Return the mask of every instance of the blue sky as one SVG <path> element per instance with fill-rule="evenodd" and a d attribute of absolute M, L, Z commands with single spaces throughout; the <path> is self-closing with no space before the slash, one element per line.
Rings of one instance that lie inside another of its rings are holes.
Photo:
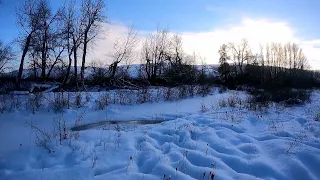
<path fill-rule="evenodd" d="M 146 29 L 153 29 L 157 23 L 170 26 L 168 27 L 174 31 L 199 31 L 208 30 L 225 24 L 239 21 L 241 17 L 266 18 L 274 20 L 281 20 L 287 22 L 297 29 L 297 30 L 304 38 L 312 38 L 320 36 L 320 10 L 320 1 L 316 0 L 230 0 L 226 1 L 220 0 L 157 0 L 108 0 L 109 7 L 109 11 L 111 19 L 118 20 L 122 22 L 134 22 L 139 28 Z"/>
<path fill-rule="evenodd" d="M 311 64 L 316 66 L 320 70 L 320 61 L 318 62 L 320 55 L 320 0 L 217 0 L 106 0 L 108 20 L 114 24 L 120 24 L 125 27 L 134 24 L 135 28 L 139 31 L 147 32 L 154 31 L 159 24 L 162 27 L 167 27 L 172 31 L 182 34 L 185 44 L 185 48 L 188 53 L 196 51 L 207 58 L 211 62 L 215 63 L 217 56 L 217 48 L 226 41 L 232 41 L 232 37 L 241 37 L 244 33 L 254 41 L 258 37 L 264 41 L 270 39 L 273 41 L 284 40 L 280 42 L 295 40 L 301 43 Z M 14 14 L 16 7 L 22 4 L 25 0 L 1 0 L 4 2 L 0 5 L 0 39 L 6 43 L 12 42 L 17 36 L 19 32 Z M 106 46 L 112 46 L 111 42 L 100 42 L 101 52 L 91 52 L 97 55 L 93 58 L 101 59 L 105 58 L 105 52 Z M 54 10 L 68 0 L 49 0 Z M 113 32 L 122 31 L 123 27 L 114 26 L 110 25 Z M 108 41 L 119 34 L 115 34 L 107 35 L 112 37 Z"/>
<path fill-rule="evenodd" d="M 280 20 L 289 23 L 300 37 L 306 39 L 320 38 L 320 1 L 316 0 L 230 0 L 226 1 L 216 0 L 128 0 L 106 0 L 108 11 L 108 15 L 111 21 L 120 22 L 126 24 L 130 24 L 134 23 L 137 30 L 154 30 L 158 24 L 168 27 L 171 30 L 177 32 L 191 32 L 204 31 L 223 26 L 226 24 L 235 23 L 243 17 L 260 18 L 267 18 L 273 20 Z M 18 30 L 15 22 L 14 11 L 15 7 L 22 3 L 24 0 L 4 0 L 0 8 L 0 38 L 7 42 L 9 42 L 16 37 Z M 51 5 L 55 8 L 64 2 L 64 0 L 52 0 Z"/>

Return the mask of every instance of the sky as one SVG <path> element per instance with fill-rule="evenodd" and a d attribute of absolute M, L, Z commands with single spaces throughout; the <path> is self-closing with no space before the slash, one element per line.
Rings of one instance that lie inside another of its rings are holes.
<path fill-rule="evenodd" d="M 242 38 L 247 38 L 250 42 L 259 43 L 264 43 L 272 41 L 277 42 L 285 42 L 292 41 L 300 44 L 308 58 L 311 65 L 314 69 L 320 69 L 320 0 L 230 0 L 226 1 L 216 0 L 106 0 L 107 14 L 110 24 L 106 25 L 108 30 L 106 37 L 99 39 L 89 55 L 92 59 L 103 60 L 106 56 L 106 49 L 111 49 L 113 40 L 125 33 L 127 28 L 134 24 L 135 29 L 140 32 L 154 32 L 158 25 L 167 28 L 172 32 L 180 34 L 183 38 L 184 48 L 187 53 L 195 52 L 206 58 L 207 63 L 218 63 L 218 56 L 217 52 L 220 45 L 232 41 L 236 41 Z M 19 32 L 14 14 L 16 7 L 23 3 L 23 0 L 1 0 L 4 2 L 0 5 L 0 39 L 6 43 L 11 43 L 17 36 Z M 55 9 L 65 2 L 65 0 L 50 0 L 51 6 Z"/>

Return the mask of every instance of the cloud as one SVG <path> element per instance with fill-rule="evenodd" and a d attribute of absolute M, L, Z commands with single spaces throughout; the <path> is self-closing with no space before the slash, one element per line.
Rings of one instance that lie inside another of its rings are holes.
<path fill-rule="evenodd" d="M 265 44 L 271 42 L 280 42 L 284 43 L 289 42 L 294 42 L 299 44 L 303 49 L 313 69 L 320 69 L 320 61 L 318 61 L 320 57 L 320 39 L 308 40 L 300 39 L 296 34 L 294 28 L 285 22 L 277 21 L 273 21 L 266 19 L 259 19 L 243 18 L 238 24 L 229 24 L 224 27 L 218 27 L 211 29 L 213 30 L 198 32 L 178 32 L 182 37 L 185 52 L 191 54 L 195 52 L 206 58 L 206 62 L 210 64 L 214 64 L 218 63 L 218 49 L 223 43 L 232 42 L 236 42 L 243 38 L 247 38 L 253 49 L 259 46 L 259 44 Z M 93 59 L 107 61 L 107 54 L 112 52 L 113 42 L 119 37 L 124 36 L 128 29 L 125 25 L 119 23 L 112 23 L 114 24 L 108 25 L 107 36 L 104 36 L 95 42 L 96 46 L 92 50 L 89 56 Z M 147 32 L 141 31 L 139 37 L 142 42 L 146 35 L 153 32 Z M 140 59 L 135 61 L 139 63 Z"/>
<path fill-rule="evenodd" d="M 195 51 L 205 57 L 208 63 L 218 63 L 218 50 L 220 46 L 224 43 L 231 42 L 236 42 L 241 40 L 241 38 L 246 38 L 250 43 L 252 48 L 255 49 L 261 44 L 263 45 L 267 43 L 274 42 L 279 42 L 283 43 L 290 42 L 295 42 L 299 44 L 303 49 L 305 53 L 309 60 L 311 66 L 315 69 L 320 69 L 320 62 L 316 61 L 320 58 L 320 40 L 303 40 L 296 36 L 294 29 L 284 22 L 276 21 L 271 21 L 267 19 L 258 19 L 258 20 L 247 18 L 243 18 L 239 24 L 230 24 L 223 28 L 216 28 L 210 31 L 200 32 L 183 32 L 182 34 L 184 42 L 185 50 L 190 53 L 190 52 Z"/>
<path fill-rule="evenodd" d="M 91 63 L 92 61 L 97 62 L 101 65 L 110 65 L 113 59 L 112 58 L 112 54 L 114 51 L 114 43 L 117 41 L 122 43 L 127 36 L 131 27 L 132 26 L 129 27 L 119 22 L 113 22 L 109 24 L 107 24 L 103 23 L 101 26 L 101 30 L 99 34 L 94 40 L 89 47 L 90 47 L 88 54 L 88 58 L 87 56 L 88 61 L 87 65 Z M 140 63 L 140 58 L 139 57 L 142 44 L 147 36 L 150 32 L 142 31 L 137 31 L 137 39 L 138 41 L 133 53 L 132 58 L 135 59 L 131 62 L 134 63 Z M 125 62 L 121 62 L 120 64 L 123 63 L 127 63 Z"/>
<path fill-rule="evenodd" d="M 113 49 L 113 45 L 116 40 L 121 37 L 125 36 L 128 31 L 128 27 L 118 22 L 114 22 L 109 24 L 105 24 L 105 23 L 101 24 L 101 30 L 99 34 L 90 45 L 90 48 L 88 52 L 88 59 L 92 61 L 98 61 L 103 63 L 104 64 L 108 64 L 110 59 L 110 54 L 112 53 Z"/>

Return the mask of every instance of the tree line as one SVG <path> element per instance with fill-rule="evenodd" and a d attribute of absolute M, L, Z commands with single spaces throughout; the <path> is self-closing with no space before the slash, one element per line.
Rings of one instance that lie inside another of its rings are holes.
<path fill-rule="evenodd" d="M 87 56 L 91 46 L 90 42 L 97 38 L 102 29 L 104 23 L 108 22 L 106 11 L 106 6 L 102 0 L 83 0 L 79 3 L 74 0 L 68 1 L 54 11 L 47 0 L 26 0 L 16 11 L 17 22 L 21 31 L 17 39 L 22 52 L 19 63 L 19 69 L 15 81 L 15 88 L 20 88 L 23 72 L 27 68 L 31 69 L 34 78 L 43 81 L 49 81 L 53 79 L 61 83 L 61 89 L 71 85 L 77 89 L 85 89 L 85 84 L 99 85 L 103 84 L 116 87 L 144 85 L 162 85 L 201 84 L 218 83 L 233 88 L 242 84 L 263 86 L 276 85 L 298 86 L 299 83 L 303 85 L 313 85 L 317 84 L 316 72 L 308 71 L 309 67 L 307 59 L 299 45 L 292 43 L 273 43 L 262 45 L 255 52 L 247 40 L 243 38 L 239 43 L 230 42 L 222 45 L 219 50 L 219 65 L 220 79 L 205 72 L 205 62 L 198 68 L 195 64 L 200 61 L 204 62 L 202 57 L 184 52 L 182 37 L 178 34 L 172 33 L 168 29 L 158 28 L 157 31 L 144 38 L 142 42 L 133 26 L 129 28 L 126 34 L 115 41 L 110 55 L 109 65 L 103 69 L 94 66 L 94 79 L 88 82 L 85 77 L 85 69 L 88 63 Z M 12 49 L 0 41 L 0 72 L 4 71 L 10 61 L 14 58 Z M 118 66 L 122 64 L 130 65 L 138 51 L 141 64 L 139 68 L 139 79 L 132 79 L 128 73 L 128 66 L 125 68 Z M 53 78 L 52 72 L 60 68 L 59 78 Z M 81 64 L 79 73 L 77 64 Z"/>
<path fill-rule="evenodd" d="M 53 11 L 47 0 L 26 0 L 22 6 L 17 11 L 17 21 L 23 33 L 18 37 L 22 52 L 19 69 L 16 82 L 17 86 L 19 87 L 25 63 L 26 56 L 28 56 L 30 66 L 34 71 L 35 76 L 37 76 L 37 68 L 41 68 L 41 79 L 45 80 L 50 77 L 52 70 L 59 64 L 67 67 L 65 77 L 62 83 L 62 87 L 68 82 L 72 63 L 74 63 L 74 81 L 78 89 L 78 74 L 77 70 L 78 58 L 81 57 L 80 82 L 84 83 L 84 72 L 88 48 L 88 43 L 96 37 L 102 22 L 105 22 L 107 18 L 105 15 L 104 10 L 105 6 L 103 0 L 83 0 L 80 7 L 77 6 L 75 1 L 70 1 L 57 9 L 56 11 Z M 65 57 L 67 57 L 68 61 L 67 63 L 63 62 Z"/>
<path fill-rule="evenodd" d="M 254 52 L 246 39 L 242 39 L 240 43 L 228 43 L 221 46 L 219 50 L 220 57 L 219 61 L 220 63 L 219 70 L 223 83 L 231 85 L 231 86 L 244 84 L 255 85 L 262 87 L 298 87 L 296 88 L 305 87 L 311 87 L 318 86 L 318 80 L 319 74 L 315 71 L 311 71 L 306 57 L 299 45 L 295 43 L 269 43 L 261 46 Z"/>

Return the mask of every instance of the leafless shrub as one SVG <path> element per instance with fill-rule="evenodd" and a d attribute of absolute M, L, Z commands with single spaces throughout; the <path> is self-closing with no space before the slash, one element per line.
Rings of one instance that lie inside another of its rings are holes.
<path fill-rule="evenodd" d="M 66 103 L 67 109 L 70 109 L 70 93 L 69 92 L 65 93 L 67 94 L 67 105 Z"/>
<path fill-rule="evenodd" d="M 199 88 L 197 93 L 203 97 L 209 95 L 211 91 L 211 87 L 208 85 L 201 85 Z"/>
<path fill-rule="evenodd" d="M 47 150 L 48 150 L 49 153 L 53 153 L 55 152 L 51 146 L 50 145 L 50 144 L 52 137 L 49 133 L 42 129 L 41 129 L 38 127 L 29 122 L 26 122 L 27 125 L 31 127 L 32 132 L 34 133 L 36 137 L 35 144 L 39 147 L 41 147 Z"/>
<path fill-rule="evenodd" d="M 85 114 L 85 112 L 81 113 L 76 119 L 74 125 L 74 127 L 78 127 L 83 119 Z M 80 135 L 79 131 L 78 131 L 74 132 L 73 138 L 74 136 L 75 140 L 78 140 L 80 136 Z"/>
<path fill-rule="evenodd" d="M 236 105 L 241 105 L 242 101 L 239 97 L 235 95 L 231 95 L 228 99 L 227 103 L 228 101 L 228 106 L 234 108 L 238 106 Z"/>
<path fill-rule="evenodd" d="M 54 112 L 59 113 L 57 112 L 61 112 L 65 109 L 70 107 L 70 102 L 69 93 L 59 92 L 55 93 L 54 94 L 54 98 L 52 102 L 51 101 L 51 106 Z"/>
<path fill-rule="evenodd" d="M 108 106 L 110 98 L 108 93 L 106 92 L 102 93 L 99 93 L 99 95 L 97 99 L 95 101 L 95 108 L 98 110 L 103 110 Z"/>
<path fill-rule="evenodd" d="M 163 89 L 161 88 L 157 88 L 156 90 L 156 94 L 154 100 L 156 102 L 158 102 L 162 99 L 163 95 Z"/>
<path fill-rule="evenodd" d="M 227 107 L 227 105 L 228 105 L 226 100 L 224 99 L 220 99 L 218 103 L 221 108 Z"/>
<path fill-rule="evenodd" d="M 203 113 L 207 112 L 209 110 L 203 101 L 202 100 L 200 108 L 200 112 Z"/>
<path fill-rule="evenodd" d="M 188 96 L 187 86 L 185 85 L 181 85 L 183 86 L 179 86 L 178 89 L 178 99 L 182 100 L 183 99 L 187 98 Z"/>
<path fill-rule="evenodd" d="M 150 93 L 148 88 L 141 88 L 143 89 L 139 89 L 138 94 L 138 103 L 142 104 L 143 103 L 149 102 L 151 101 L 150 96 L 151 98 L 151 93 Z"/>
<path fill-rule="evenodd" d="M 258 104 L 254 103 L 254 102 L 251 98 L 253 97 L 246 97 L 248 98 L 244 101 L 246 101 L 245 106 L 245 108 L 249 110 L 254 111 L 256 110 L 256 105 Z"/>
<path fill-rule="evenodd" d="M 188 85 L 187 88 L 188 95 L 191 97 L 194 97 L 195 93 L 195 86 L 193 85 Z"/>
<path fill-rule="evenodd" d="M 256 111 L 265 112 L 269 107 L 271 102 L 270 101 L 258 102 L 255 101 L 255 98 L 254 98 L 251 96 L 249 97 L 245 100 L 244 107 L 249 110 L 252 111 Z"/>
<path fill-rule="evenodd" d="M 221 107 L 219 104 L 219 103 L 221 100 L 218 101 L 218 105 L 216 100 L 212 100 L 210 104 L 210 109 L 213 113 L 214 112 L 220 109 Z"/>
<path fill-rule="evenodd" d="M 243 112 L 239 111 L 233 111 L 235 112 L 226 113 L 226 116 L 227 120 L 231 122 L 232 123 L 237 123 L 235 124 L 242 122 L 244 118 L 244 116 Z"/>
<path fill-rule="evenodd" d="M 218 93 L 221 94 L 227 91 L 227 88 L 224 86 L 223 86 L 218 89 Z"/>
<path fill-rule="evenodd" d="M 43 95 L 40 91 L 39 93 L 29 94 L 27 104 L 26 104 L 28 109 L 29 107 L 30 109 L 31 110 L 33 114 L 40 109 L 41 105 L 42 105 Z"/>
<path fill-rule="evenodd" d="M 126 101 L 127 100 L 125 91 L 121 90 L 116 90 L 115 93 L 115 95 L 119 101 L 118 100 L 119 104 L 123 105 L 127 104 Z"/>
<path fill-rule="evenodd" d="M 54 118 L 53 124 L 54 128 L 54 132 L 55 136 L 58 136 L 59 137 L 59 141 L 60 145 L 61 145 L 63 141 L 69 138 L 70 132 L 69 134 L 68 130 L 66 126 L 66 120 L 63 115 L 64 114 L 59 114 L 58 116 Z"/>
<path fill-rule="evenodd" d="M 82 94 L 79 92 L 78 92 L 75 97 L 75 102 L 74 103 L 78 108 L 83 106 L 82 99 Z"/>
<path fill-rule="evenodd" d="M 7 100 L 6 95 L 0 95 L 0 113 L 4 113 L 4 112 L 6 109 L 6 100 L 7 102 L 6 98 Z"/>
<path fill-rule="evenodd" d="M 92 151 L 91 160 L 91 165 L 93 169 L 96 165 L 97 160 L 98 158 L 96 154 L 96 150 L 95 149 Z"/>
<path fill-rule="evenodd" d="M 90 93 L 86 92 L 86 101 L 87 103 L 90 102 Z"/>
<path fill-rule="evenodd" d="M 117 104 L 117 97 L 116 93 L 112 93 L 113 96 L 112 99 L 110 98 L 110 104 Z M 111 97 L 111 95 L 109 96 Z"/>
<path fill-rule="evenodd" d="M 237 104 L 235 100 L 231 95 L 228 99 L 228 106 L 230 107 L 234 107 L 232 108 L 236 107 Z"/>
<path fill-rule="evenodd" d="M 169 88 L 165 88 L 164 93 L 164 99 L 167 101 L 173 101 L 174 99 L 174 95 L 173 88 L 167 87 Z"/>
<path fill-rule="evenodd" d="M 8 98 L 6 102 L 7 103 L 9 104 L 8 110 L 11 111 L 15 110 L 20 108 L 22 103 L 21 100 L 23 98 L 20 98 L 24 96 L 20 95 L 10 94 L 12 95 L 8 95 Z"/>
<path fill-rule="evenodd" d="M 132 105 L 136 103 L 138 94 L 137 93 L 136 91 L 132 90 L 116 90 L 114 96 L 115 100 L 114 98 L 114 104 L 118 103 L 122 105 L 130 105 L 128 104 Z"/>
<path fill-rule="evenodd" d="M 128 104 L 133 105 L 137 104 L 139 92 L 135 90 L 130 90 L 132 91 L 127 91 L 128 97 Z M 151 102 L 151 94 L 149 99 L 150 99 Z"/>
<path fill-rule="evenodd" d="M 198 139 L 197 134 L 197 129 L 195 123 L 190 123 L 192 124 L 187 124 L 184 126 L 180 128 L 183 128 L 190 133 L 191 139 L 195 140 L 196 141 Z"/>
<path fill-rule="evenodd" d="M 81 148 L 80 146 L 80 154 L 82 155 L 82 159 L 84 162 L 85 158 L 85 154 L 87 153 L 85 153 L 87 149 L 86 146 L 82 146 Z"/>
<path fill-rule="evenodd" d="M 121 132 L 121 128 L 119 124 L 118 124 L 114 126 L 114 130 L 116 131 L 116 136 L 114 141 L 115 147 L 115 148 L 119 148 L 120 146 L 120 140 Z"/>

